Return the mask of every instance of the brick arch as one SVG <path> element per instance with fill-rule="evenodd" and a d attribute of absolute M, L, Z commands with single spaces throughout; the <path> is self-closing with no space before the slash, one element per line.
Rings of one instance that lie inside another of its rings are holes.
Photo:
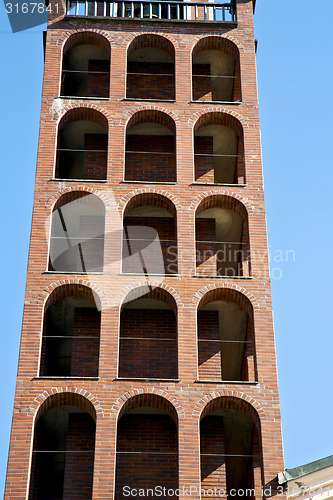
<path fill-rule="evenodd" d="M 161 33 L 154 31 L 145 32 L 141 32 L 133 33 L 125 38 L 120 46 L 128 48 L 135 39 L 141 36 L 147 35 L 152 36 L 157 36 L 163 38 L 171 43 L 174 47 L 174 49 L 179 48 L 179 45 L 177 39 L 166 33 Z"/>
<path fill-rule="evenodd" d="M 243 131 L 243 126 L 240 120 L 230 114 L 224 112 L 213 110 L 215 111 L 210 111 L 201 114 L 194 124 L 194 135 L 198 129 L 204 126 L 211 125 L 220 125 L 228 127 L 236 133 L 242 142 L 244 134 Z"/>
<path fill-rule="evenodd" d="M 81 112 L 76 111 L 77 115 L 81 114 L 84 118 L 84 114 L 88 115 L 90 113 L 99 113 L 103 116 L 106 121 L 108 127 L 114 125 L 114 120 L 109 111 L 106 110 L 101 106 L 89 103 L 72 103 L 64 104 L 62 99 L 59 107 L 53 107 L 53 109 L 57 108 L 57 119 L 59 120 L 58 127 L 59 129 L 60 122 L 64 119 L 64 115 L 65 115 L 69 112 L 76 110 L 81 110 Z M 80 117 L 79 119 L 84 119 Z"/>
<path fill-rule="evenodd" d="M 159 282 L 151 281 L 144 281 L 140 282 L 137 282 L 126 285 L 126 287 L 120 291 L 118 295 L 114 298 L 114 305 L 118 307 L 122 305 L 127 297 L 131 298 L 133 293 L 134 297 L 139 294 L 138 290 L 143 289 L 150 291 L 157 289 L 166 293 L 171 296 L 175 303 L 177 308 L 183 307 L 184 305 L 177 291 L 173 288 L 168 285 Z"/>
<path fill-rule="evenodd" d="M 106 133 L 108 133 L 108 120 L 103 112 L 100 111 L 95 108 L 91 107 L 76 106 L 64 112 L 61 117 L 58 124 L 58 132 L 65 126 L 71 123 L 78 121 L 91 121 L 103 127 Z"/>
<path fill-rule="evenodd" d="M 170 193 L 166 191 L 161 189 L 149 188 L 143 188 L 136 190 L 126 194 L 119 202 L 118 206 L 120 209 L 124 209 L 124 214 L 129 202 L 135 197 L 139 195 L 143 195 L 144 194 L 149 195 L 149 194 L 157 196 L 161 196 L 167 199 L 174 205 L 176 212 L 181 211 L 182 207 L 179 201 Z"/>
<path fill-rule="evenodd" d="M 84 389 L 75 387 L 59 387 L 46 390 L 35 398 L 28 410 L 28 414 L 33 414 L 35 421 L 44 413 L 51 408 L 62 405 L 70 405 L 78 407 L 90 414 L 95 421 L 100 417 L 104 417 L 104 412 L 103 408 L 96 397 Z"/>
<path fill-rule="evenodd" d="M 103 202 L 99 197 L 94 194 L 89 193 L 76 190 L 77 191 L 72 191 L 64 194 L 58 199 L 53 208 L 53 212 L 54 211 L 71 202 L 83 199 L 89 196 L 90 205 L 102 210 L 105 215 L 105 206 Z"/>
<path fill-rule="evenodd" d="M 62 45 L 62 49 L 65 46 L 67 41 L 74 35 L 78 35 L 87 33 L 88 34 L 93 34 L 98 35 L 102 37 L 108 41 L 111 48 L 114 48 L 116 45 L 114 39 L 110 34 L 109 32 L 103 30 L 95 29 L 91 29 L 79 28 L 73 31 L 65 31 L 59 38 L 57 42 L 57 43 Z"/>
<path fill-rule="evenodd" d="M 165 108 L 154 105 L 148 106 L 141 106 L 133 108 L 125 113 L 120 120 L 119 124 L 128 126 L 128 123 L 135 114 L 141 112 L 146 112 L 148 116 L 154 116 L 154 112 L 159 113 L 166 115 L 176 123 L 174 124 L 179 124 L 180 120 L 178 116 L 172 111 Z M 156 118 L 161 115 L 156 114 Z M 156 121 L 156 123 L 161 123 L 158 121 Z"/>
<path fill-rule="evenodd" d="M 69 297 L 73 297 L 85 299 L 91 302 L 96 305 L 97 309 L 101 310 L 101 303 L 98 295 L 89 287 L 85 285 L 71 284 L 64 284 L 59 286 L 53 290 L 47 299 L 45 303 L 45 311 L 53 304 L 58 301 L 65 298 Z"/>
<path fill-rule="evenodd" d="M 235 197 L 230 196 L 223 194 L 217 194 L 213 193 L 215 194 L 203 197 L 197 206 L 195 212 L 196 216 L 202 212 L 210 208 L 222 208 L 230 210 L 234 212 L 247 222 L 248 216 L 248 212 L 246 206 L 239 200 Z"/>
<path fill-rule="evenodd" d="M 198 127 L 198 122 L 200 125 L 200 121 L 204 121 L 203 120 L 202 116 L 212 114 L 221 115 L 225 115 L 224 121 L 230 120 L 230 124 L 236 124 L 238 121 L 239 125 L 243 131 L 243 128 L 248 128 L 249 125 L 247 120 L 243 116 L 236 112 L 232 110 L 222 107 L 214 106 L 216 107 L 211 107 L 205 108 L 192 114 L 188 119 L 188 123 L 193 125 L 195 131 Z M 215 123 L 219 124 L 223 125 L 223 123 Z M 207 123 L 210 124 L 216 124 L 214 123 Z M 218 118 L 215 119 L 218 121 Z"/>
<path fill-rule="evenodd" d="M 192 300 L 191 305 L 197 309 L 201 307 L 212 300 L 219 300 L 218 298 L 214 299 L 211 299 L 211 297 L 219 297 L 224 296 L 229 298 L 227 300 L 233 299 L 231 301 L 241 304 L 246 302 L 250 303 L 253 310 L 258 310 L 260 307 L 259 301 L 249 292 L 245 288 L 235 285 L 228 283 L 216 283 L 209 285 L 205 286 L 196 292 Z M 242 297 L 238 297 L 238 303 L 236 297 L 236 293 Z"/>
<path fill-rule="evenodd" d="M 266 415 L 263 409 L 259 403 L 251 397 L 242 392 L 234 390 L 225 389 L 216 391 L 205 396 L 196 404 L 192 412 L 192 417 L 201 420 L 209 413 L 212 411 L 223 409 L 233 409 L 249 416 L 259 430 L 260 428 L 261 421 L 265 419 Z"/>
<path fill-rule="evenodd" d="M 161 208 L 166 210 L 172 215 L 175 220 L 177 220 L 177 210 L 173 202 L 167 197 L 161 194 L 153 193 L 150 192 L 146 193 L 141 193 L 134 196 L 129 200 L 125 207 L 124 212 L 124 219 L 128 213 L 135 208 L 145 206 L 152 206 Z"/>
<path fill-rule="evenodd" d="M 134 288 L 129 292 L 124 298 L 121 308 L 123 309 L 126 303 L 127 304 L 141 298 L 146 298 L 155 299 L 168 305 L 169 305 L 177 318 L 177 303 L 175 299 L 170 292 L 160 287 L 156 287 L 152 288 L 147 291 L 147 286 L 141 286 Z"/>
<path fill-rule="evenodd" d="M 150 33 L 138 34 L 135 38 L 134 37 L 128 46 L 127 51 L 127 56 L 133 51 L 137 49 L 148 48 L 154 48 L 162 50 L 172 57 L 174 62 L 175 56 L 175 48 L 173 43 L 166 37 L 160 34 Z"/>
<path fill-rule="evenodd" d="M 233 43 L 238 49 L 238 50 L 243 51 L 244 47 L 242 43 L 235 36 L 231 36 L 229 33 L 225 33 L 222 35 L 215 34 L 209 35 L 205 34 L 197 35 L 192 38 L 192 41 L 189 42 L 189 44 L 193 49 L 197 43 L 202 39 L 210 36 L 215 37 L 220 37 Z"/>
<path fill-rule="evenodd" d="M 233 288 L 225 287 L 217 287 L 205 292 L 197 305 L 198 310 L 208 303 L 220 300 L 231 302 L 239 306 L 248 313 L 250 317 L 253 317 L 253 306 L 251 300 L 244 294 Z"/>
<path fill-rule="evenodd" d="M 126 131 L 135 126 L 136 125 L 147 123 L 155 123 L 163 126 L 167 128 L 172 132 L 175 137 L 176 133 L 176 127 L 174 119 L 168 114 L 164 112 L 156 110 L 145 109 L 137 112 L 131 116 L 127 123 L 126 127 Z"/>
<path fill-rule="evenodd" d="M 113 405 L 111 409 L 111 413 L 116 415 L 118 421 L 125 413 L 131 409 L 147 405 L 153 408 L 159 408 L 170 416 L 175 422 L 177 424 L 179 418 L 185 416 L 185 413 L 181 404 L 174 396 L 161 389 L 150 387 L 146 388 L 132 389 L 128 391 L 119 398 L 117 400 Z"/>
<path fill-rule="evenodd" d="M 69 279 L 60 280 L 52 283 L 45 287 L 43 291 L 38 294 L 37 304 L 45 304 L 45 308 L 49 307 L 51 304 L 54 297 L 54 302 L 55 301 L 62 297 L 65 292 L 73 293 L 74 287 L 78 287 L 83 288 L 90 290 L 92 295 L 94 296 L 97 307 L 98 309 L 98 305 L 103 309 L 107 307 L 108 305 L 104 292 L 100 288 L 94 284 L 85 279 L 71 278 L 67 278 Z"/>
<path fill-rule="evenodd" d="M 58 202 L 62 196 L 76 191 L 80 193 L 85 193 L 86 195 L 91 194 L 97 197 L 104 204 L 105 208 L 111 208 L 111 203 L 107 194 L 103 193 L 99 191 L 85 186 L 81 186 L 77 187 L 73 186 L 74 187 L 67 187 L 53 194 L 47 201 L 44 206 L 44 207 L 48 209 L 53 210 L 55 206 Z"/>
<path fill-rule="evenodd" d="M 202 35 L 195 40 L 195 43 L 192 48 L 192 55 L 194 55 L 201 51 L 208 50 L 216 50 L 224 52 L 227 54 L 232 56 L 235 60 L 239 59 L 239 49 L 237 45 L 230 39 L 220 35 Z"/>
<path fill-rule="evenodd" d="M 73 47 L 84 44 L 91 45 L 101 48 L 107 52 L 110 57 L 111 45 L 110 40 L 103 34 L 99 32 L 92 30 L 78 30 L 67 37 L 63 44 L 63 54 L 64 54 Z"/>
<path fill-rule="evenodd" d="M 206 204 L 211 201 L 211 198 L 216 197 L 223 197 L 224 200 L 229 199 L 227 204 L 231 206 L 233 205 L 237 206 L 237 202 L 245 208 L 240 210 L 240 213 L 249 213 L 254 211 L 254 207 L 250 204 L 248 200 L 240 195 L 226 190 L 219 191 L 211 191 L 202 193 L 191 201 L 190 209 L 195 210 L 196 214 L 201 203 L 205 200 L 207 200 Z M 236 200 L 233 202 L 230 200 Z M 229 208 L 232 210 L 234 208 Z"/>

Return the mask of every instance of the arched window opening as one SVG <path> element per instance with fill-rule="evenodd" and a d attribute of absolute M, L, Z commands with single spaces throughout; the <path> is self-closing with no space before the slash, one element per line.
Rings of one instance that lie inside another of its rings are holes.
<path fill-rule="evenodd" d="M 127 301 L 122 310 L 120 320 L 119 367 L 119 377 L 125 378 L 177 379 L 178 373 L 177 346 L 177 309 L 174 300 L 166 293 L 156 289 L 139 298 Z"/>
<path fill-rule="evenodd" d="M 197 317 L 198 347 L 198 375 L 200 380 L 207 381 L 256 381 L 255 358 L 255 351 L 252 307 L 247 300 L 246 309 L 236 302 L 225 300 L 226 293 L 220 293 L 222 300 L 210 300 L 199 307 Z"/>
<path fill-rule="evenodd" d="M 136 120 L 131 120 L 127 127 L 126 140 L 125 173 L 125 180 L 130 181 L 163 182 L 176 182 L 176 149 L 175 126 L 172 119 L 162 113 L 157 113 L 146 116 L 142 115 L 140 123 L 136 124 Z"/>
<path fill-rule="evenodd" d="M 45 310 L 42 343 L 40 370 L 40 376 L 98 377 L 101 314 L 97 307 L 92 293 L 87 293 L 90 289 L 86 290 L 76 286 L 71 293 L 64 292 L 64 296 L 54 302 Z"/>
<path fill-rule="evenodd" d="M 176 211 L 174 205 L 166 198 L 162 196 L 148 195 L 137 195 L 128 205 L 124 217 L 123 248 L 123 261 L 122 272 L 148 275 L 155 274 L 161 275 L 168 274 L 175 274 L 178 272 L 177 255 L 177 244 Z"/>
<path fill-rule="evenodd" d="M 49 271 L 72 272 L 103 272 L 104 242 L 105 210 L 103 202 L 97 197 L 89 193 L 77 191 L 72 191 L 62 196 L 55 205 L 52 215 L 49 266 Z"/>
<path fill-rule="evenodd" d="M 262 483 L 262 458 L 259 426 L 247 412 L 245 408 L 238 408 L 233 400 L 237 399 L 226 397 L 224 402 L 219 405 L 215 400 L 215 409 L 207 410 L 200 423 L 201 486 L 202 491 L 215 500 L 221 498 L 221 491 L 224 491 L 223 497 L 229 500 L 233 498 L 246 498 L 257 499 L 262 497 L 261 489 Z M 216 496 L 208 493 L 217 491 Z"/>
<path fill-rule="evenodd" d="M 233 201 L 227 197 L 216 197 L 216 199 L 212 200 L 210 206 L 208 200 L 204 201 L 197 210 L 196 219 L 196 249 L 197 275 L 235 277 L 250 276 L 249 259 L 248 232 L 247 214 L 243 206 L 235 201 L 236 208 L 233 204 Z"/>
<path fill-rule="evenodd" d="M 172 43 L 162 37 L 154 35 L 142 35 L 133 41 L 128 50 L 127 69 L 127 91 L 126 95 L 128 99 L 163 100 L 175 100 L 175 52 Z M 148 3 L 147 6 L 142 8 L 149 9 Z M 153 5 L 153 9 L 159 7 Z"/>
<path fill-rule="evenodd" d="M 143 395 L 132 398 L 133 401 L 129 400 L 118 421 L 117 436 L 117 450 L 115 500 L 123 499 L 123 489 L 126 485 L 130 489 L 154 490 L 157 486 L 162 486 L 169 490 L 177 491 L 178 485 L 178 425 L 177 416 L 171 411 L 170 404 L 160 396 Z M 171 494 L 167 497 L 176 500 L 179 496 Z"/>
<path fill-rule="evenodd" d="M 212 124 L 199 127 L 195 132 L 194 139 L 195 182 L 211 184 L 213 183 L 224 184 L 235 184 L 244 183 L 243 162 L 243 144 L 238 134 L 228 126 L 216 124 Z"/>
<path fill-rule="evenodd" d="M 105 180 L 107 176 L 108 125 L 107 120 L 102 114 L 94 110 L 86 109 L 76 109 L 68 113 L 62 120 L 59 125 L 56 166 L 55 173 L 55 178 L 70 180 Z"/>
<path fill-rule="evenodd" d="M 30 483 L 29 500 L 90 500 L 92 496 L 95 438 L 95 423 L 90 414 L 74 405 L 59 405 L 48 410 L 41 415 L 36 422 L 35 426 Z"/>
<path fill-rule="evenodd" d="M 192 59 L 192 72 L 193 100 L 198 101 L 203 101 L 236 102 L 241 100 L 240 90 L 239 51 L 235 44 L 226 39 L 214 37 L 207 37 L 200 41 L 194 49 Z"/>
<path fill-rule="evenodd" d="M 109 98 L 110 69 L 110 49 L 109 42 L 102 36 L 95 33 L 86 33 L 73 34 L 69 39 L 64 47 L 63 56 L 63 63 L 61 93 L 62 96 L 71 97 Z"/>

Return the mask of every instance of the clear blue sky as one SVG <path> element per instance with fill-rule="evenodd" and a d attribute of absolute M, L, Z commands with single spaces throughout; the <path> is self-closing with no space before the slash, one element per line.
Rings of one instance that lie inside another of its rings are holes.
<path fill-rule="evenodd" d="M 272 281 L 286 468 L 291 468 L 333 454 L 332 420 L 333 410 L 333 348 L 332 319 L 328 313 L 333 310 L 330 284 L 333 274 L 332 202 L 333 198 L 332 139 L 332 40 L 333 2 L 329 0 L 315 3 L 311 0 L 257 0 L 256 33 L 258 40 L 258 72 L 269 243 L 272 249 L 274 275 L 279 276 L 281 269 L 282 277 Z M 3 242 L 0 248 L 2 263 L 1 303 L 2 307 L 0 365 L 1 405 L 0 422 L 0 495 L 2 490 L 6 467 L 18 356 L 33 197 L 43 67 L 42 26 L 12 35 L 2 3 L 0 8 L 1 94 L 1 151 L 3 188 L 0 200 Z M 295 250 L 296 262 L 275 262 L 289 250 Z"/>

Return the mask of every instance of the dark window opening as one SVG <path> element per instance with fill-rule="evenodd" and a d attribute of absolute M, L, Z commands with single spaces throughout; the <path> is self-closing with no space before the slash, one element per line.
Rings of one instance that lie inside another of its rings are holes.
<path fill-rule="evenodd" d="M 61 95 L 69 97 L 82 97 L 109 98 L 110 69 L 110 54 L 104 49 L 95 45 L 87 44 L 80 44 L 71 48 L 64 53 L 63 60 L 62 82 L 61 89 Z"/>
<path fill-rule="evenodd" d="M 127 67 L 127 98 L 136 99 L 159 100 L 175 100 L 175 76 L 174 49 L 168 45 L 168 50 L 154 47 L 154 36 L 149 39 L 152 46 L 144 46 L 130 50 L 129 48 Z M 157 6 L 152 8 L 158 8 Z"/>
<path fill-rule="evenodd" d="M 89 414 L 73 406 L 61 406 L 50 409 L 40 416 L 36 423 L 33 448 L 29 500 L 91 500 L 92 494 L 94 463 L 95 431 L 95 422 Z"/>
<path fill-rule="evenodd" d="M 152 122 L 147 122 L 132 127 L 127 131 L 126 140 L 125 173 L 125 180 L 132 181 L 167 182 L 176 182 L 176 146 L 175 135 L 168 127 Z"/>
<path fill-rule="evenodd" d="M 119 369 L 119 377 L 177 379 L 178 374 L 177 359 L 177 321 L 175 313 L 170 306 L 156 299 L 138 299 L 126 305 L 121 313 L 120 324 Z"/>
<path fill-rule="evenodd" d="M 252 333 L 252 325 L 248 313 L 235 303 L 220 300 L 208 303 L 198 311 L 197 323 L 198 333 L 198 374 L 200 380 L 225 381 L 255 381 L 255 373 L 254 344 Z"/>
<path fill-rule="evenodd" d="M 95 195 L 74 191 L 62 196 L 53 210 L 50 248 L 49 267 L 49 271 L 74 272 L 103 272 L 105 210 L 103 204 Z"/>
<path fill-rule="evenodd" d="M 171 489 L 175 491 L 178 487 L 178 445 L 177 426 L 171 417 L 157 407 L 149 408 L 142 406 L 131 410 L 120 418 L 118 423 L 117 440 L 116 487 L 115 500 L 123 499 L 123 487 L 127 486 L 131 488 L 146 489 L 162 485 L 167 489 Z M 175 500 L 179 497 L 175 495 L 167 497 Z"/>
<path fill-rule="evenodd" d="M 153 274 L 176 274 L 178 271 L 177 256 L 177 242 L 176 223 L 175 219 L 168 210 L 154 206 L 143 205 L 130 211 L 124 218 L 123 249 L 123 264 L 122 269 L 124 273 Z"/>
<path fill-rule="evenodd" d="M 64 125 L 59 131 L 55 176 L 60 179 L 95 180 L 105 180 L 107 176 L 107 159 L 108 137 L 107 129 L 103 126 L 93 121 L 85 120 L 77 120 Z"/>
<path fill-rule="evenodd" d="M 225 409 L 212 412 L 204 417 L 200 424 L 201 470 L 201 489 L 214 500 L 221 498 L 219 494 L 213 496 L 208 492 L 223 490 L 227 493 L 222 496 L 228 500 L 245 497 L 254 500 L 261 487 L 261 457 L 259 453 L 259 444 L 255 427 L 251 419 L 247 416 L 238 411 L 230 409 Z"/>
<path fill-rule="evenodd" d="M 98 377 L 100 331 L 100 312 L 92 302 L 86 299 L 75 297 L 69 297 L 58 300 L 45 311 L 41 357 L 40 376 Z"/>

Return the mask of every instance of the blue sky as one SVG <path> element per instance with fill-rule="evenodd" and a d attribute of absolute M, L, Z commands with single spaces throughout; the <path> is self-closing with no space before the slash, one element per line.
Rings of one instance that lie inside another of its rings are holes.
<path fill-rule="evenodd" d="M 332 37 L 333 2 L 324 0 L 313 8 L 313 0 L 258 0 L 255 20 L 258 45 L 258 74 L 269 242 L 272 252 L 272 267 L 275 278 L 272 282 L 284 443 L 286 467 L 291 468 L 333 454 L 332 422 L 333 408 L 332 320 L 328 312 L 333 309 L 330 285 L 333 273 L 333 240 L 331 228 L 333 190 L 332 151 Z M 0 13 L 0 46 L 2 66 L 0 85 L 2 100 L 1 107 L 2 195 L 0 199 L 3 242 L 1 246 L 2 272 L 1 302 L 2 306 L 0 365 L 1 404 L 0 447 L 0 495 L 3 487 L 7 458 L 23 308 L 26 269 L 29 241 L 38 135 L 43 65 L 42 26 L 12 35 L 2 3 Z"/>

